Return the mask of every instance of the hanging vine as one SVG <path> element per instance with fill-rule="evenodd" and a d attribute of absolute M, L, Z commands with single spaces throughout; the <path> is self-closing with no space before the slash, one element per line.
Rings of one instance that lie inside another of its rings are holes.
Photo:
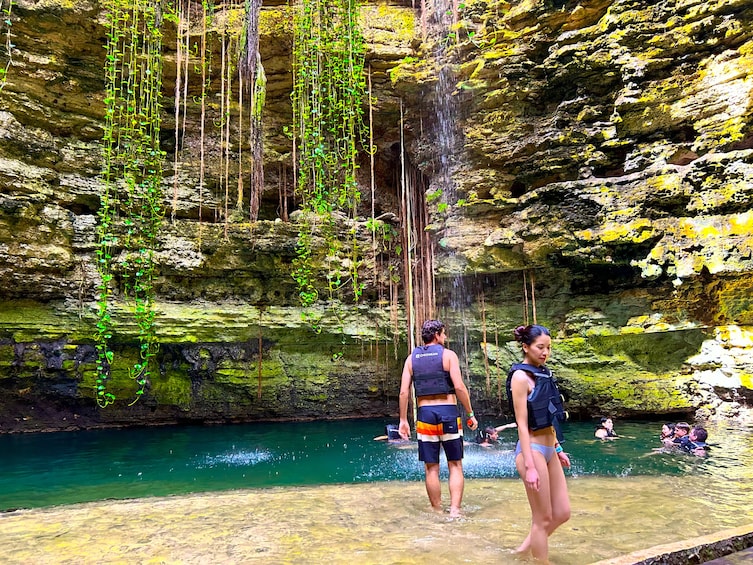
<path fill-rule="evenodd" d="M 160 2 L 155 0 L 104 0 L 103 5 L 107 20 L 107 36 L 105 72 L 105 124 L 103 136 L 103 167 L 101 176 L 103 184 L 99 214 L 97 261 L 100 274 L 97 329 L 95 337 L 97 354 L 97 403 L 103 407 L 115 402 L 115 395 L 108 388 L 114 357 L 110 344 L 112 336 L 111 299 L 118 273 L 124 297 L 130 302 L 138 330 L 139 358 L 129 370 L 129 375 L 137 384 L 134 402 L 143 395 L 150 375 L 150 364 L 158 347 L 155 333 L 153 303 L 154 254 L 159 229 L 163 216 L 161 180 L 163 155 L 159 147 L 162 74 L 162 47 Z M 121 253 L 116 263 L 113 255 L 117 248 Z"/>
<path fill-rule="evenodd" d="M 187 97 L 189 78 L 190 44 L 190 0 L 176 0 L 172 13 L 165 15 L 176 23 L 176 77 L 174 93 L 174 141 L 173 170 L 173 195 L 171 211 L 171 221 L 175 223 L 178 199 L 181 141 L 185 136 L 185 130 L 187 115 Z"/>
<path fill-rule="evenodd" d="M 302 211 L 293 276 L 297 283 L 301 302 L 304 307 L 312 305 L 319 297 L 319 289 L 313 277 L 313 245 L 315 236 L 324 238 L 328 284 L 327 291 L 331 301 L 339 293 L 349 278 L 354 299 L 360 298 L 363 286 L 359 279 L 360 252 L 357 245 L 355 227 L 351 227 L 349 249 L 345 251 L 337 230 L 336 217 L 344 213 L 354 219 L 360 196 L 356 179 L 358 154 L 367 129 L 363 122 L 363 105 L 365 97 L 364 56 L 365 47 L 358 23 L 360 7 L 358 0 L 302 0 L 294 17 L 293 95 L 293 126 L 294 148 L 297 152 L 297 189 Z"/>
<path fill-rule="evenodd" d="M 242 54 L 239 67 L 242 75 L 249 86 L 251 111 L 249 120 L 251 156 L 251 192 L 249 204 L 249 217 L 252 222 L 256 221 L 258 217 L 264 178 L 263 163 L 263 140 L 262 117 L 266 94 L 266 77 L 259 50 L 259 14 L 261 6 L 261 0 L 245 0 L 245 6 L 246 16 Z M 239 206 L 242 195 L 239 191 Z"/>
<path fill-rule="evenodd" d="M 211 52 L 207 47 L 208 28 L 214 9 L 213 4 L 208 0 L 202 0 L 201 25 L 201 37 L 199 49 L 199 58 L 200 66 L 198 71 L 201 75 L 201 93 L 198 102 L 201 108 L 200 127 L 200 155 L 199 188 L 198 231 L 198 243 L 201 248 L 202 236 L 203 208 L 206 166 L 206 137 L 207 103 L 208 88 L 211 80 Z"/>
<path fill-rule="evenodd" d="M 0 64 L 0 91 L 2 91 L 7 81 L 8 72 L 12 64 L 12 51 L 15 46 L 12 42 L 12 37 L 11 33 L 12 27 L 12 9 L 14 4 L 14 0 L 0 0 L 0 34 L 5 35 L 5 41 L 2 46 L 5 52 L 4 54 L 0 50 L 0 60 L 5 62 Z"/>
<path fill-rule="evenodd" d="M 403 227 L 401 249 L 406 311 L 406 320 L 410 348 L 420 341 L 420 325 L 422 320 L 434 318 L 435 305 L 434 262 L 433 247 L 430 233 L 426 228 L 430 225 L 429 213 L 425 196 L 428 186 L 425 178 L 416 167 L 412 166 L 406 159 L 404 136 L 403 108 L 401 99 L 401 179 L 400 223 Z"/>

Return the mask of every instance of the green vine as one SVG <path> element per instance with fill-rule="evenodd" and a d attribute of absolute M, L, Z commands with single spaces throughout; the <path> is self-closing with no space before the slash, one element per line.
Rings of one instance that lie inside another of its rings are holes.
<path fill-rule="evenodd" d="M 110 343 L 112 336 L 111 298 L 115 285 L 115 273 L 119 275 L 124 296 L 130 301 L 138 330 L 139 359 L 129 370 L 129 375 L 137 384 L 135 402 L 144 394 L 150 374 L 150 364 L 158 348 L 155 332 L 153 304 L 154 254 L 159 229 L 163 215 L 161 182 L 164 155 L 159 146 L 162 75 L 161 3 L 157 0 L 103 0 L 107 21 L 107 36 L 105 72 L 105 124 L 103 136 L 103 157 L 101 206 L 99 212 L 97 263 L 100 274 L 97 329 L 95 337 L 97 356 L 97 403 L 104 408 L 115 401 L 115 395 L 107 389 L 114 358 Z M 117 263 L 113 260 L 116 248 L 120 254 Z"/>
<path fill-rule="evenodd" d="M 0 34 L 5 34 L 5 42 L 3 46 L 5 49 L 5 54 L 0 59 L 5 59 L 4 65 L 0 63 L 0 91 L 2 91 L 7 81 L 8 72 L 12 64 L 12 51 L 15 46 L 12 42 L 12 37 L 11 33 L 12 27 L 12 9 L 14 4 L 14 0 L 0 0 L 0 17 L 2 20 L 0 23 Z"/>
<path fill-rule="evenodd" d="M 355 300 L 359 299 L 364 289 L 357 273 L 361 260 L 354 226 L 348 230 L 350 240 L 347 251 L 340 239 L 337 223 L 338 216 L 347 216 L 354 221 L 360 194 L 356 179 L 359 149 L 367 137 L 363 117 L 366 83 L 364 71 L 364 42 L 358 23 L 360 8 L 359 0 L 302 0 L 294 17 L 293 95 L 293 136 L 297 151 L 297 189 L 302 211 L 293 276 L 298 286 L 300 302 L 306 309 L 321 296 L 313 275 L 313 245 L 316 236 L 324 239 L 325 247 L 324 264 L 328 267 L 327 292 L 332 303 L 348 281 Z"/>

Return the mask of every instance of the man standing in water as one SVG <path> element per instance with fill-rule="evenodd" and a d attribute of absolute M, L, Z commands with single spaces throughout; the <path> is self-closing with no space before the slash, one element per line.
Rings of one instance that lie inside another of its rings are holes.
<path fill-rule="evenodd" d="M 462 463 L 463 453 L 463 441 L 462 424 L 457 404 L 458 398 L 467 412 L 469 429 L 476 430 L 478 424 L 472 409 L 468 390 L 463 381 L 457 355 L 443 346 L 447 337 L 444 324 L 437 320 L 426 320 L 422 327 L 423 346 L 418 346 L 406 359 L 403 370 L 399 398 L 400 421 L 399 432 L 403 439 L 409 439 L 410 431 L 407 415 L 411 383 L 415 388 L 417 411 L 416 429 L 418 442 L 419 460 L 424 462 L 426 489 L 432 507 L 436 510 L 441 510 L 441 489 L 439 475 L 440 447 L 444 449 L 449 469 L 450 513 L 453 518 L 459 516 L 464 486 Z"/>

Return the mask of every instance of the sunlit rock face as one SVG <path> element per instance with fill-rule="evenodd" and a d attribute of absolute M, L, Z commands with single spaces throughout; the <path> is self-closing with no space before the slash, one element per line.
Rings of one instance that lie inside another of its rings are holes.
<path fill-rule="evenodd" d="M 203 142 L 197 70 L 190 68 L 185 117 L 175 124 L 176 45 L 174 26 L 166 25 L 163 129 L 165 214 L 157 255 L 157 329 L 163 348 L 146 396 L 129 409 L 136 328 L 118 288 L 114 294 L 116 367 L 113 382 L 121 402 L 100 411 L 92 405 L 96 365 L 91 344 L 98 279 L 95 258 L 103 118 L 104 17 L 98 3 L 18 0 L 13 4 L 12 59 L 0 100 L 0 423 L 8 430 L 151 422 L 394 415 L 401 363 L 407 347 L 403 308 L 397 309 L 385 281 L 404 273 L 394 246 L 374 260 L 366 221 L 372 210 L 400 230 L 401 177 L 419 175 L 428 188 L 429 232 L 434 243 L 438 314 L 450 324 L 450 346 L 460 354 L 477 409 L 503 417 L 508 407 L 499 386 L 508 365 L 520 356 L 510 331 L 528 315 L 551 328 L 554 340 L 553 360 L 573 416 L 729 414 L 751 399 L 753 302 L 753 8 L 748 1 L 466 0 L 452 13 L 452 3 L 428 2 L 425 15 L 410 1 L 366 3 L 361 13 L 373 103 L 363 116 L 371 123 L 376 154 L 361 161 L 362 216 L 357 223 L 338 218 L 343 234 L 355 227 L 364 255 L 365 297 L 359 305 L 320 305 L 318 333 L 302 317 L 291 272 L 297 234 L 292 144 L 286 132 L 291 120 L 292 11 L 286 2 L 264 2 L 260 18 L 261 54 L 268 81 L 264 123 L 265 184 L 259 222 L 249 225 L 232 192 L 227 208 L 225 169 L 234 186 L 250 156 L 242 132 L 232 129 L 229 145 L 219 139 L 219 73 L 213 74 Z M 225 13 L 209 26 L 209 44 L 215 66 L 222 57 L 217 25 L 237 19 Z M 231 115 L 239 115 L 236 84 Z M 199 187 L 202 152 L 206 186 Z M 191 14 L 199 22 L 200 2 Z"/>
<path fill-rule="evenodd" d="M 459 97 L 464 86 L 472 93 L 462 99 L 469 115 L 462 123 L 465 151 L 454 177 L 461 202 L 453 220 L 461 224 L 479 213 L 499 223 L 484 242 L 453 240 L 455 251 L 467 257 L 468 271 L 506 269 L 498 257 L 488 259 L 498 248 L 519 250 L 528 266 L 549 266 L 556 255 L 566 262 L 586 264 L 628 264 L 640 270 L 642 278 L 682 281 L 703 273 L 740 276 L 750 270 L 751 197 L 753 97 L 751 23 L 753 8 L 746 2 L 597 2 L 565 3 L 559 11 L 545 12 L 545 3 L 512 3 L 498 19 L 484 19 L 503 5 L 490 5 L 475 21 L 477 43 L 462 54 Z"/>
<path fill-rule="evenodd" d="M 572 397 L 605 413 L 676 408 L 686 402 L 697 407 L 722 391 L 733 404 L 750 395 L 749 380 L 750 350 L 729 345 L 726 331 L 710 329 L 751 325 L 751 305 L 753 148 L 752 7 L 747 1 L 595 2 L 465 2 L 456 29 L 460 43 L 440 46 L 444 57 L 454 65 L 457 81 L 448 92 L 440 88 L 436 75 L 425 71 L 432 61 L 410 61 L 393 72 L 397 90 L 452 96 L 456 103 L 461 152 L 450 157 L 454 193 L 445 207 L 433 203 L 433 228 L 438 240 L 437 272 L 448 281 L 463 273 L 469 279 L 503 280 L 503 288 L 472 283 L 479 312 L 479 291 L 484 291 L 486 320 L 502 320 L 505 330 L 516 323 L 514 305 L 507 304 L 506 315 L 494 309 L 511 294 L 518 303 L 518 321 L 525 301 L 523 271 L 534 277 L 539 320 L 568 342 L 554 345 L 553 362 L 567 380 Z M 433 179 L 430 190 L 448 190 L 436 181 L 437 159 L 424 157 L 419 163 Z M 701 346 L 715 365 L 702 369 L 687 359 Z M 480 347 L 476 372 L 490 373 Z M 654 394 L 642 376 L 667 388 Z M 419 115 L 424 124 L 431 119 L 431 108 Z M 724 353 L 733 349 L 742 355 L 733 361 Z M 476 332 L 484 333 L 477 314 Z"/>

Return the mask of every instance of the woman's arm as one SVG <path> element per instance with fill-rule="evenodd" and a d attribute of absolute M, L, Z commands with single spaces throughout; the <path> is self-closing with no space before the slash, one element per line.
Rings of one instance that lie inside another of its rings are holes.
<path fill-rule="evenodd" d="M 521 452 L 523 458 L 525 469 L 525 475 L 523 479 L 526 486 L 538 491 L 539 487 L 539 478 L 538 473 L 535 467 L 531 446 L 531 437 L 528 425 L 527 401 L 529 393 L 529 382 L 527 374 L 523 370 L 514 371 L 511 381 L 511 390 Z"/>

